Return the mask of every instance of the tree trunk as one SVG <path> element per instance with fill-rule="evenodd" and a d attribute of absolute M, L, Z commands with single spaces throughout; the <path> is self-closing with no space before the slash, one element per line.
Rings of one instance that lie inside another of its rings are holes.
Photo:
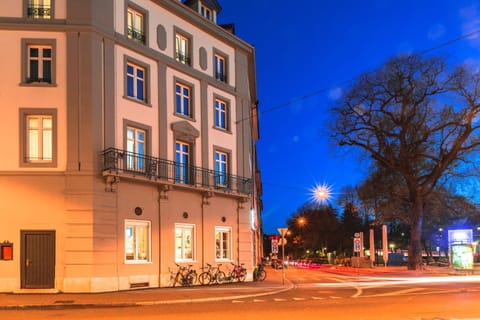
<path fill-rule="evenodd" d="M 422 267 L 422 246 L 421 242 L 423 221 L 423 204 L 421 199 L 417 198 L 412 207 L 412 211 L 410 216 L 412 217 L 411 232 L 410 241 L 408 251 L 408 264 L 407 266 L 409 270 L 420 270 Z"/>

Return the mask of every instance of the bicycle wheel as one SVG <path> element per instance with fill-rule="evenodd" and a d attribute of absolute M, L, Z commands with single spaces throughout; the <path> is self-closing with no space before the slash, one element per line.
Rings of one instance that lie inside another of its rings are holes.
<path fill-rule="evenodd" d="M 266 271 L 264 270 L 258 270 L 256 274 L 256 281 L 261 281 L 265 280 L 266 276 Z"/>
<path fill-rule="evenodd" d="M 216 283 L 218 284 L 222 284 L 225 280 L 226 282 L 226 274 L 222 271 L 218 271 L 216 275 Z"/>
<path fill-rule="evenodd" d="M 198 279 L 201 285 L 208 285 L 211 281 L 211 276 L 209 272 L 203 272 L 199 275 Z"/>
<path fill-rule="evenodd" d="M 197 275 L 196 271 L 191 271 L 193 272 L 189 273 L 189 277 L 190 283 L 191 285 L 195 285 L 197 281 Z"/>
<path fill-rule="evenodd" d="M 247 276 L 247 272 L 246 269 L 242 269 L 238 277 L 238 281 L 240 282 L 244 282 Z"/>

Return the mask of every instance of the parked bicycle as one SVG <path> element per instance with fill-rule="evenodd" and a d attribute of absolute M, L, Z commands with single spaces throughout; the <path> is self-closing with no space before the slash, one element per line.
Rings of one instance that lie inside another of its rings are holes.
<path fill-rule="evenodd" d="M 260 264 L 254 269 L 253 274 L 253 280 L 256 281 L 261 281 L 265 280 L 266 276 L 265 264 Z"/>
<path fill-rule="evenodd" d="M 225 273 L 224 272 L 220 270 L 221 264 L 218 264 L 216 267 L 211 265 L 207 263 L 207 267 L 203 268 L 208 270 L 203 272 L 199 275 L 198 279 L 201 285 L 206 285 L 214 283 L 221 284 L 225 281 L 226 277 Z"/>
<path fill-rule="evenodd" d="M 173 284 L 173 288 L 177 285 L 184 286 L 191 286 L 195 284 L 197 280 L 197 272 L 193 269 L 193 265 L 188 265 L 187 267 L 174 263 L 177 267 L 177 271 L 174 277 Z"/>
<path fill-rule="evenodd" d="M 228 281 L 233 281 L 244 282 L 247 276 L 247 269 L 245 268 L 243 263 L 238 265 L 231 263 L 233 267 L 233 270 L 232 270 L 227 278 Z"/>

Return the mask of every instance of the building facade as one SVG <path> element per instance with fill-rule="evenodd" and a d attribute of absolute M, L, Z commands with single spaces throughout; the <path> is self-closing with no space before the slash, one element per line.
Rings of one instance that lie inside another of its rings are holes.
<path fill-rule="evenodd" d="M 250 275 L 262 252 L 260 224 L 261 186 L 255 147 L 258 136 L 257 102 L 254 48 L 234 35 L 232 26 L 222 27 L 216 23 L 221 8 L 216 0 L 179 1 L 169 0 L 17 0 L 0 2 L 0 43 L 3 48 L 2 68 L 7 76 L 0 79 L 1 143 L 4 155 L 0 160 L 0 292 L 39 290 L 69 292 L 96 292 L 172 286 L 171 275 L 177 265 L 191 264 L 198 269 L 206 264 L 244 263 Z"/>

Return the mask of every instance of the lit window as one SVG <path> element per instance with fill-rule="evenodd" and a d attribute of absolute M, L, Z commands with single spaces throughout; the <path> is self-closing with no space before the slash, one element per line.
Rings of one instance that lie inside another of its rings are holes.
<path fill-rule="evenodd" d="M 216 186 L 223 186 L 221 187 L 227 186 L 227 162 L 228 156 L 226 153 L 217 151 L 215 153 L 215 182 Z"/>
<path fill-rule="evenodd" d="M 175 224 L 175 261 L 190 261 L 194 260 L 194 249 L 195 241 L 194 243 L 195 230 L 195 226 L 188 224 Z"/>
<path fill-rule="evenodd" d="M 52 9 L 51 0 L 28 0 L 27 15 L 29 18 L 40 19 L 51 19 L 52 17 Z"/>
<path fill-rule="evenodd" d="M 232 258 L 232 233 L 231 228 L 225 227 L 215 227 L 215 244 L 216 260 L 226 260 L 230 261 Z"/>
<path fill-rule="evenodd" d="M 216 80 L 219 80 L 225 82 L 227 81 L 226 72 L 226 60 L 225 58 L 221 56 L 216 54 L 214 57 L 214 75 Z"/>
<path fill-rule="evenodd" d="M 134 40 L 139 42 L 144 43 L 146 38 L 145 35 L 144 14 L 134 9 L 129 7 L 127 13 L 127 37 Z"/>
<path fill-rule="evenodd" d="M 52 162 L 53 156 L 53 117 L 50 115 L 29 115 L 26 117 L 27 127 L 27 153 L 26 157 L 27 162 Z"/>
<path fill-rule="evenodd" d="M 175 90 L 176 94 L 175 107 L 175 111 L 176 113 L 184 116 L 191 117 L 191 91 L 190 87 L 179 83 L 176 83 L 176 88 Z"/>
<path fill-rule="evenodd" d="M 221 100 L 217 99 L 215 99 L 215 106 L 214 115 L 215 127 L 218 128 L 227 130 L 228 129 L 227 122 L 227 103 Z"/>
<path fill-rule="evenodd" d="M 175 46 L 176 60 L 184 64 L 190 65 L 189 38 L 177 33 L 176 36 L 175 41 L 176 39 Z"/>
<path fill-rule="evenodd" d="M 151 261 L 151 249 L 150 221 L 125 220 L 125 262 L 135 263 L 135 262 L 139 263 Z"/>
<path fill-rule="evenodd" d="M 127 96 L 134 99 L 144 102 L 146 102 L 146 85 L 145 87 L 146 72 L 145 68 L 139 66 L 129 62 L 127 62 L 126 67 L 126 86 Z"/>
<path fill-rule="evenodd" d="M 134 171 L 145 171 L 145 156 L 146 152 L 145 148 L 146 138 L 146 131 L 144 130 L 132 127 L 127 127 L 126 134 L 126 138 L 127 156 L 126 160 L 127 170 Z"/>
<path fill-rule="evenodd" d="M 175 168 L 175 181 L 177 182 L 186 184 L 189 183 L 189 176 L 190 154 L 189 150 L 191 145 L 180 141 L 176 141 Z"/>

